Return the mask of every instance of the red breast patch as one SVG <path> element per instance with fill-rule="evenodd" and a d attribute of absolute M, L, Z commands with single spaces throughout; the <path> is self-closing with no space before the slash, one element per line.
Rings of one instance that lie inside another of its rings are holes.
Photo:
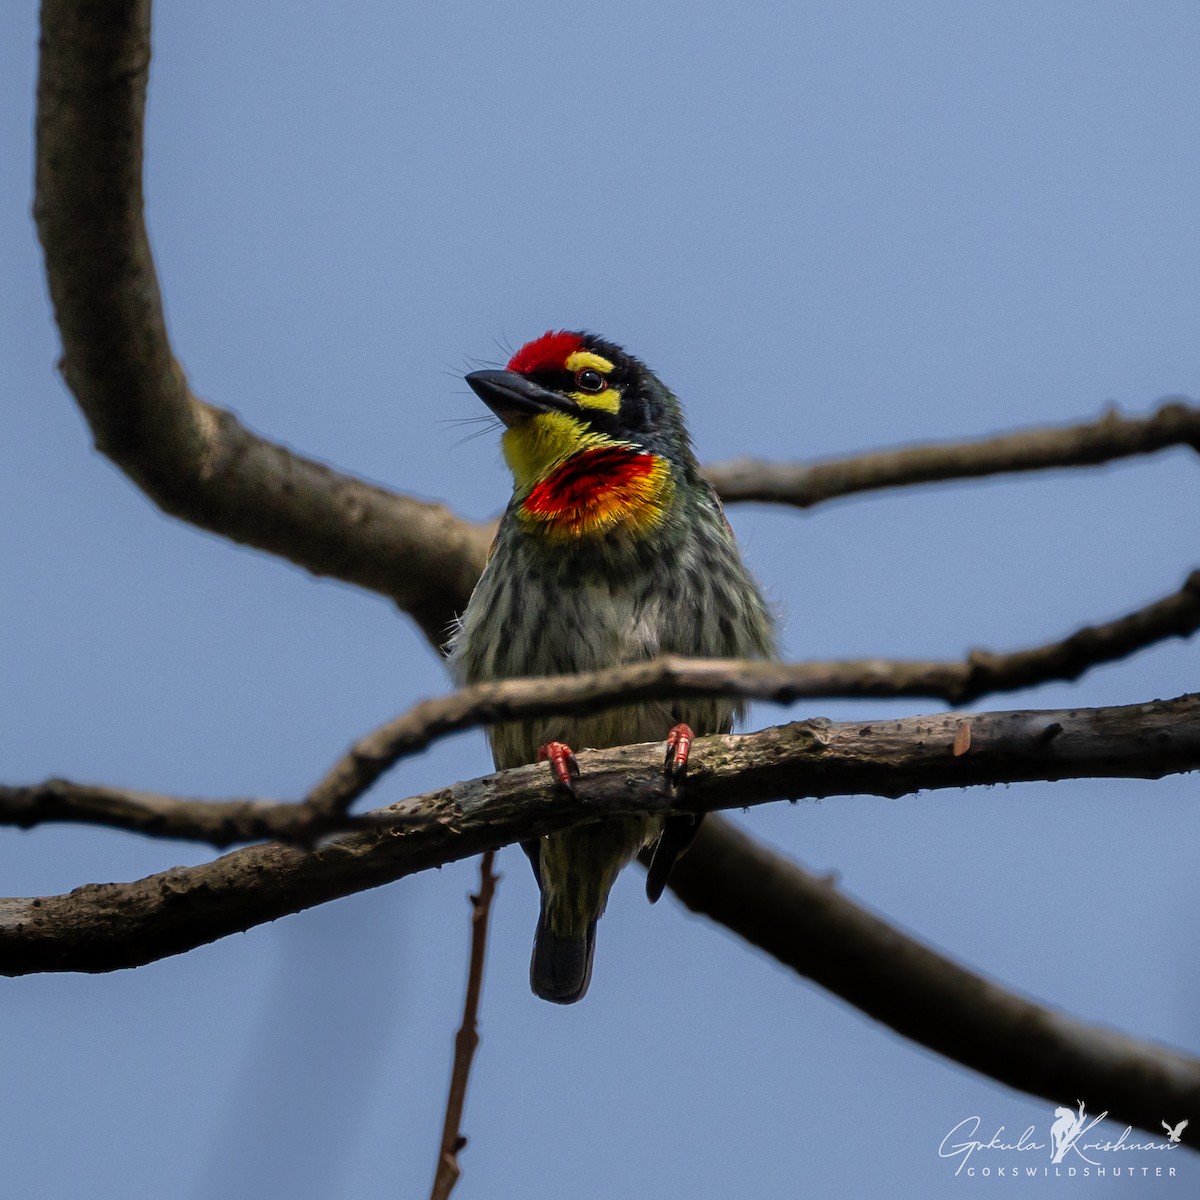
<path fill-rule="evenodd" d="M 644 482 L 661 468 L 655 456 L 618 447 L 591 450 L 575 455 L 533 489 L 525 503 L 526 510 L 536 516 L 569 518 L 596 504 L 628 502 L 640 496 Z"/>
<path fill-rule="evenodd" d="M 600 534 L 619 526 L 635 537 L 648 532 L 662 522 L 673 488 L 669 465 L 664 458 L 623 446 L 602 446 L 575 454 L 534 487 L 521 506 L 522 517 L 544 528 L 551 536 L 576 537 Z"/>

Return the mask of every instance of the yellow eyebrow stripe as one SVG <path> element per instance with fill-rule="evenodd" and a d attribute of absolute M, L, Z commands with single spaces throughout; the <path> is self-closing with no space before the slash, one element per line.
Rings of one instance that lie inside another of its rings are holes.
<path fill-rule="evenodd" d="M 586 350 L 577 350 L 567 357 L 565 364 L 566 371 L 575 372 L 588 368 L 592 368 L 606 375 L 612 372 L 615 364 L 605 358 L 593 352 Z"/>
<path fill-rule="evenodd" d="M 610 387 L 599 393 L 571 392 L 570 396 L 580 407 L 606 411 L 614 414 L 619 411 L 622 397 L 619 389 Z"/>

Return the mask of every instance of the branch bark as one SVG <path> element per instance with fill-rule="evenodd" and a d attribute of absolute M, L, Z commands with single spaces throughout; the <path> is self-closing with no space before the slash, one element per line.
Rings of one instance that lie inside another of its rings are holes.
<path fill-rule="evenodd" d="M 548 773 L 537 764 L 457 784 L 404 801 L 388 810 L 416 820 L 400 829 L 334 838 L 313 852 L 274 844 L 237 851 L 195 868 L 178 868 L 128 884 L 89 884 L 63 896 L 0 900 L 0 974 L 15 975 L 47 971 L 108 971 L 154 961 L 302 909 L 494 848 L 609 816 L 743 807 L 785 798 L 870 794 L 895 798 L 917 790 L 1084 777 L 1152 778 L 1200 768 L 1200 695 L 1113 708 L 973 714 L 970 752 L 953 753 L 961 715 L 952 713 L 865 724 L 803 721 L 748 735 L 702 738 L 693 747 L 686 787 L 678 794 L 665 787 L 658 744 L 582 752 L 576 800 L 554 786 Z"/>
<path fill-rule="evenodd" d="M 728 695 L 788 704 L 803 698 L 935 697 L 960 706 L 986 695 L 1033 686 L 1053 680 L 1075 679 L 1095 665 L 1122 658 L 1171 636 L 1188 636 L 1200 627 L 1200 570 L 1192 572 L 1178 591 L 1101 626 L 1086 626 L 1061 640 L 1010 654 L 974 650 L 962 661 L 871 660 L 789 663 L 689 659 L 673 656 L 581 675 L 509 680 L 475 685 L 445 697 L 424 701 L 359 740 L 310 793 L 310 802 L 321 811 L 341 812 L 401 758 L 422 751 L 438 738 L 480 725 L 553 713 L 582 714 L 621 704 L 665 698 Z"/>
<path fill-rule="evenodd" d="M 1149 416 L 1126 417 L 1113 410 L 1095 421 L 1061 428 L 1038 428 L 982 439 L 905 447 L 810 464 L 771 463 L 747 458 L 705 467 L 705 474 L 728 502 L 758 502 L 786 504 L 802 509 L 854 494 L 926 483 L 1059 468 L 1093 466 L 1182 444 L 1200 453 L 1200 409 L 1181 398 L 1165 403 Z"/>

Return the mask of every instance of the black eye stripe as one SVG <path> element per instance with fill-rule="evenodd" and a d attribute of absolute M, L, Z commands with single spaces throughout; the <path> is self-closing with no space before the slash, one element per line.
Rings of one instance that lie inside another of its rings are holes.
<path fill-rule="evenodd" d="M 529 374 L 528 378 L 552 390 L 564 392 L 589 389 L 579 387 L 579 376 L 585 373 L 597 375 L 603 382 L 604 386 L 596 390 L 602 391 L 609 386 L 613 386 L 613 376 L 606 376 L 602 373 L 591 368 L 583 368 L 579 371 L 573 372 L 564 369 L 535 371 Z"/>

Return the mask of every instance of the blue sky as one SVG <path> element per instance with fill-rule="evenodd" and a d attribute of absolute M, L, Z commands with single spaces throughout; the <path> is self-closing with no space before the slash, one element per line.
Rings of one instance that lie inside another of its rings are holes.
<path fill-rule="evenodd" d="M 1165 395 L 1200 393 L 1200 127 L 1195 118 L 1200 9 L 1189 3 L 679 5 L 311 5 L 159 5 L 148 117 L 147 210 L 175 347 L 195 389 L 265 433 L 353 472 L 484 517 L 502 507 L 509 486 L 494 437 L 454 423 L 481 412 L 460 373 L 551 327 L 593 328 L 647 360 L 684 400 L 700 456 L 802 459 L 1148 408 Z M 21 783 L 54 775 L 196 796 L 301 794 L 353 737 L 448 683 L 436 657 L 388 603 L 170 521 L 99 455 L 53 368 L 58 352 L 30 217 L 35 4 L 14 0 L 0 11 L 0 369 L 7 421 L 0 451 L 0 779 Z M 131 972 L 17 979 L 0 985 L 0 1157 L 15 1197 L 419 1196 L 430 1180 L 463 981 L 472 864 L 457 864 Z M 1012 1130 L 1049 1122 L 1051 1109 L 906 1043 L 668 900 L 648 909 L 634 871 L 613 892 L 587 1001 L 566 1011 L 535 1001 L 525 982 L 537 895 L 522 855 L 503 854 L 459 1197 L 959 1196 L 1001 1184 L 957 1178 L 935 1152 L 944 1132 L 972 1113 Z M 1104 781 L 770 806 L 742 817 L 751 829 L 920 937 L 1014 988 L 1096 1022 L 1199 1050 L 1195 783 L 1189 776 L 1160 782 Z M 758 508 L 730 512 L 747 557 L 783 613 L 788 657 L 941 656 L 1035 644 L 1171 592 L 1196 565 L 1196 456 L 1180 450 L 1117 467 L 860 498 L 806 514 Z M 33 895 L 204 860 L 205 851 L 102 830 L 0 831 L 3 892 Z M 990 708 L 1124 703 L 1196 689 L 1196 641 L 1172 642 L 1081 680 L 983 702 Z M 379 803 L 490 769 L 482 735 L 472 732 L 405 764 L 372 793 Z M 1175 1179 L 1037 1182 L 1117 1196 L 1194 1192 L 1197 1166 L 1181 1151 Z M 839 718 L 922 711 L 929 704 L 825 704 L 795 710 Z M 755 724 L 788 719 L 761 706 Z"/>

